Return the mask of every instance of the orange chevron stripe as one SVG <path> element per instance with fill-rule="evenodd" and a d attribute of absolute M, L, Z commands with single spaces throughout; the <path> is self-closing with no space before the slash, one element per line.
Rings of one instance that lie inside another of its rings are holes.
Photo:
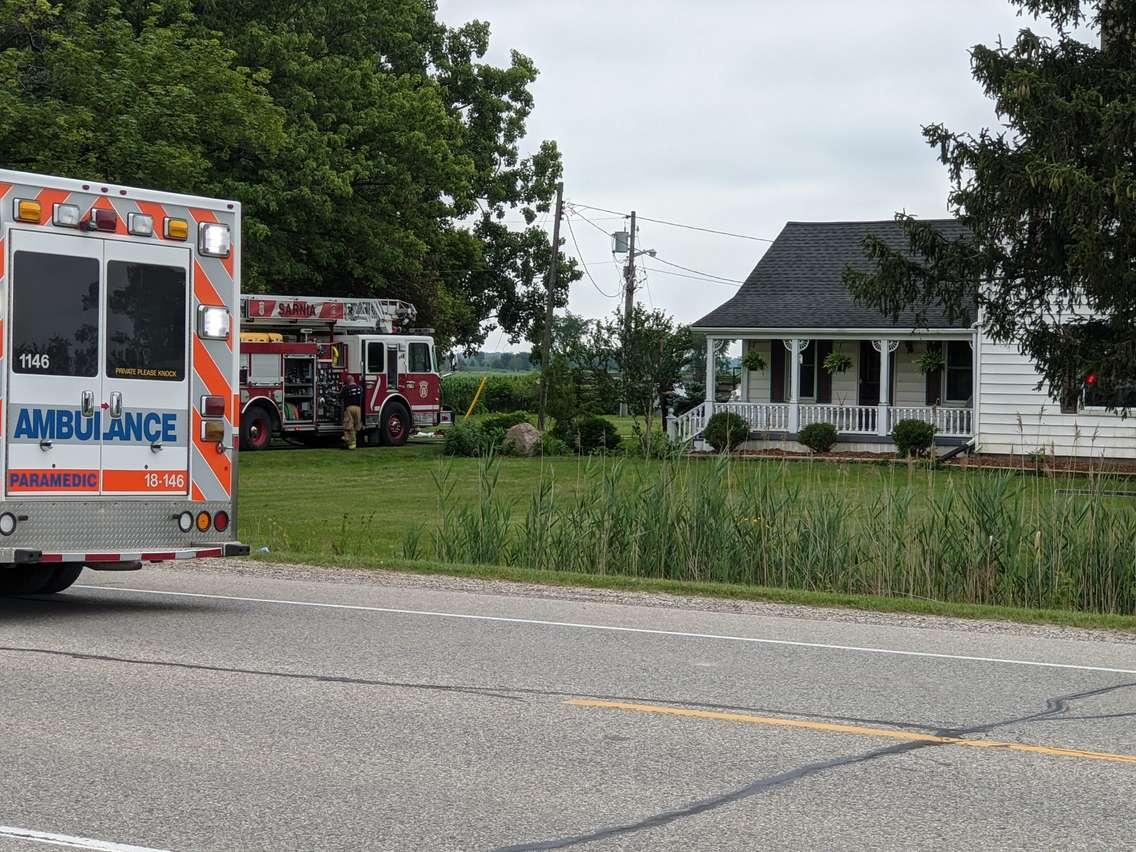
<path fill-rule="evenodd" d="M 217 452 L 217 445 L 201 440 L 201 428 L 202 418 L 196 407 L 192 411 L 193 427 L 193 440 L 201 455 L 212 470 L 216 477 L 227 494 L 231 496 L 231 477 L 232 473 L 228 452 L 223 453 Z"/>
<path fill-rule="evenodd" d="M 226 401 L 226 418 L 230 423 L 234 423 L 233 410 L 233 397 L 229 383 L 209 354 L 201 340 L 194 335 L 193 340 L 194 369 L 211 395 L 223 396 Z"/>
<path fill-rule="evenodd" d="M 192 484 L 191 495 L 192 500 L 196 502 L 204 502 L 205 500 L 204 494 L 194 481 Z"/>
<path fill-rule="evenodd" d="M 195 258 L 194 263 L 193 277 L 194 295 L 199 304 L 221 306 L 226 304 L 198 261 Z M 225 341 L 230 351 L 232 351 L 232 326 Z"/>
<path fill-rule="evenodd" d="M 0 182 L 0 199 L 4 198 L 8 193 L 11 189 L 13 185 L 9 183 Z"/>

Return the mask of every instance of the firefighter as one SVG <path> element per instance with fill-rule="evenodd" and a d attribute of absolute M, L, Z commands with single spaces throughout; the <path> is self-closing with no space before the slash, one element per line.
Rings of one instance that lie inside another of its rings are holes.
<path fill-rule="evenodd" d="M 362 410 L 363 392 L 353 376 L 349 373 L 345 375 L 342 393 L 344 441 L 346 449 L 355 450 L 357 433 L 362 429 Z"/>

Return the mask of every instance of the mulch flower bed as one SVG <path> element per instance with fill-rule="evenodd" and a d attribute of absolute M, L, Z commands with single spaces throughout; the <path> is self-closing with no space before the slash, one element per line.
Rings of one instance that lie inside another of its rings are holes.
<path fill-rule="evenodd" d="M 964 469 L 975 468 L 1010 470 L 1029 473 L 1051 474 L 1064 473 L 1136 476 L 1136 459 L 1118 459 L 1051 457 L 1037 459 L 1028 456 L 1014 455 L 982 454 L 969 456 L 963 454 L 943 463 Z M 743 450 L 734 454 L 735 458 L 763 458 L 805 461 L 909 463 L 894 452 L 833 451 L 817 453 L 779 449 Z M 715 457 L 715 452 L 691 454 L 695 456 Z"/>

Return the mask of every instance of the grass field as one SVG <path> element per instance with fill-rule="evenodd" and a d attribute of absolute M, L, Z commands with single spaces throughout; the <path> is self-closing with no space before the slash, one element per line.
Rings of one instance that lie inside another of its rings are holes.
<path fill-rule="evenodd" d="M 680 463 L 670 495 L 652 490 L 666 476 L 659 462 L 612 458 L 498 459 L 488 471 L 479 459 L 444 459 L 439 442 L 419 442 L 402 448 L 281 450 L 242 455 L 238 534 L 261 558 L 318 564 L 392 568 L 535 581 L 947 614 L 1136 629 L 1129 602 L 1134 584 L 1130 542 L 1133 500 L 1106 494 L 1111 485 L 953 468 L 934 470 L 911 465 L 745 460 L 723 466 L 711 458 Z M 443 527 L 455 542 L 442 564 L 437 550 Z M 1011 491 L 1023 511 L 1002 512 Z M 408 539 L 415 540 L 413 561 L 405 558 Z M 1090 486 L 1099 492 L 1091 497 L 1077 496 Z M 446 499 L 440 497 L 439 478 L 446 482 Z M 992 502 L 964 506 L 975 497 Z M 1015 608 L 976 605 L 1002 602 Z"/>
<path fill-rule="evenodd" d="M 439 494 L 435 478 L 448 469 L 453 490 L 448 500 L 474 506 L 479 500 L 479 467 L 477 459 L 442 457 L 440 442 L 421 441 L 398 448 L 366 448 L 350 453 L 336 448 L 299 450 L 283 449 L 240 455 L 239 534 L 255 551 L 266 544 L 274 556 L 296 558 L 348 555 L 388 559 L 400 556 L 406 531 L 415 526 L 435 527 L 440 518 Z M 837 496 L 848 504 L 873 504 L 889 486 L 908 485 L 919 491 L 943 489 L 951 479 L 994 476 L 986 471 L 949 469 L 936 471 L 902 465 L 748 460 L 738 464 L 759 466 L 776 472 L 786 489 L 797 487 L 813 493 Z M 611 459 L 570 456 L 546 459 L 498 458 L 495 497 L 511 506 L 516 520 L 522 517 L 543 473 L 551 473 L 561 496 L 572 496 L 589 487 L 596 468 L 616 464 Z M 618 460 L 628 478 L 654 462 L 628 458 Z M 1043 495 L 1072 483 L 1038 479 Z M 631 418 L 612 418 L 629 434 Z M 708 465 L 712 460 L 695 460 L 689 464 Z"/>

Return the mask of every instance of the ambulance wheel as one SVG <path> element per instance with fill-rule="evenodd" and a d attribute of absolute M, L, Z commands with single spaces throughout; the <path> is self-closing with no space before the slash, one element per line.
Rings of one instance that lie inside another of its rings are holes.
<path fill-rule="evenodd" d="M 69 564 L 55 567 L 50 577 L 42 587 L 38 590 L 37 594 L 55 594 L 68 588 L 78 580 L 84 566 L 80 564 Z"/>
<path fill-rule="evenodd" d="M 406 443 L 410 433 L 411 423 L 409 410 L 400 402 L 391 402 L 384 411 L 381 422 L 380 431 L 380 437 L 383 443 L 389 446 L 401 446 Z"/>
<path fill-rule="evenodd" d="M 38 593 L 52 578 L 55 566 L 49 565 L 15 565 L 10 564 L 0 566 L 0 595 L 21 595 Z"/>
<path fill-rule="evenodd" d="M 271 443 L 273 428 L 273 418 L 271 413 L 261 405 L 254 405 L 242 414 L 240 426 L 241 434 L 240 450 L 256 451 L 264 449 Z"/>

